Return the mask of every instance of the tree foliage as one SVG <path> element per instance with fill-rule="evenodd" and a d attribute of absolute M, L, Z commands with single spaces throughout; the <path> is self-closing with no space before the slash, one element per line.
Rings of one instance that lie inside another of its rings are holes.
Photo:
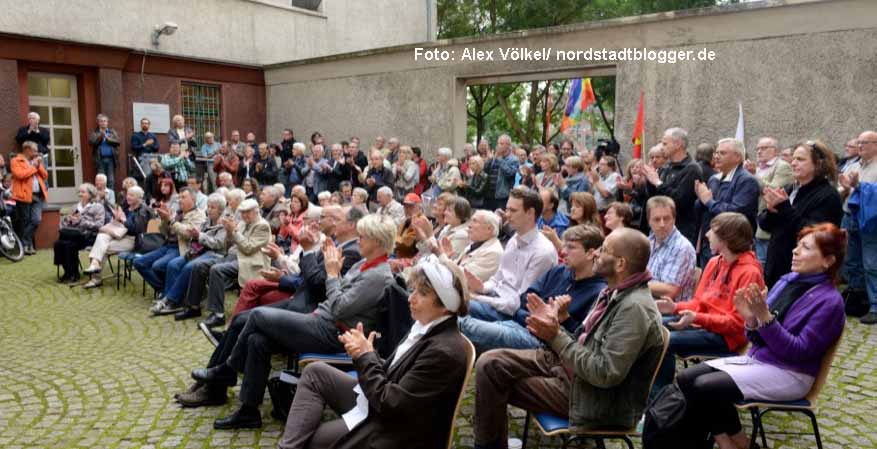
<path fill-rule="evenodd" d="M 713 6 L 717 4 L 734 3 L 740 0 L 437 0 L 438 37 L 442 39 L 482 35 L 600 20 L 659 12 Z M 509 133 L 515 140 L 525 143 L 547 143 L 557 136 L 557 129 L 566 101 L 565 95 L 569 80 L 544 80 L 521 83 L 469 86 L 468 105 L 469 122 L 467 140 L 487 138 L 493 142 L 499 133 Z M 593 88 L 607 118 L 605 122 L 600 118 L 597 122 L 598 132 L 606 136 L 612 136 L 615 96 L 615 77 L 599 77 L 592 79 Z M 552 107 L 548 111 L 549 95 Z"/>

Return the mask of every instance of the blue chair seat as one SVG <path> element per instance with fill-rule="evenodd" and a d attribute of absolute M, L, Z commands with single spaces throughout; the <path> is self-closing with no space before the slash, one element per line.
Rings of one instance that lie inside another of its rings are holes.
<path fill-rule="evenodd" d="M 358 372 L 354 370 L 352 371 L 348 371 L 347 374 L 355 379 L 358 379 Z"/>
<path fill-rule="evenodd" d="M 534 416 L 538 424 L 546 433 L 550 433 L 558 431 L 567 430 L 569 427 L 569 419 L 559 417 L 548 413 L 535 413 Z"/>
<path fill-rule="evenodd" d="M 322 361 L 329 363 L 335 362 L 338 363 L 348 363 L 352 364 L 352 359 L 345 353 L 328 354 L 320 353 L 303 353 L 299 355 L 299 360 L 310 360 L 310 359 Z"/>

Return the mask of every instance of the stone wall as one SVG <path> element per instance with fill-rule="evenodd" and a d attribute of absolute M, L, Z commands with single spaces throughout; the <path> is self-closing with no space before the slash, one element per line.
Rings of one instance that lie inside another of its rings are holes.
<path fill-rule="evenodd" d="M 660 14 L 490 36 L 436 42 L 424 47 L 452 51 L 455 61 L 415 61 L 416 45 L 412 45 L 266 66 L 269 136 L 277 136 L 284 127 L 293 127 L 301 136 L 320 129 L 332 142 L 357 134 L 367 143 L 377 134 L 400 136 L 405 142 L 422 147 L 428 154 L 447 144 L 459 149 L 464 144 L 466 127 L 465 84 L 563 78 L 614 73 L 617 77 L 616 108 L 616 135 L 626 153 L 631 151 L 630 137 L 641 90 L 646 94 L 646 146 L 657 142 L 663 129 L 678 125 L 690 130 L 692 143 L 733 135 L 737 121 L 737 101 L 743 102 L 747 147 L 753 150 L 757 134 L 774 134 L 782 141 L 821 137 L 839 152 L 845 140 L 874 125 L 870 109 L 877 98 L 872 75 L 877 67 L 873 46 L 877 33 L 877 2 L 862 0 L 791 0 L 747 3 L 726 7 Z M 715 53 L 714 61 L 665 64 L 654 62 L 556 61 L 501 61 L 498 49 L 516 47 L 573 50 L 639 48 L 698 51 L 704 48 Z M 494 61 L 464 61 L 461 56 L 466 49 L 494 51 Z"/>

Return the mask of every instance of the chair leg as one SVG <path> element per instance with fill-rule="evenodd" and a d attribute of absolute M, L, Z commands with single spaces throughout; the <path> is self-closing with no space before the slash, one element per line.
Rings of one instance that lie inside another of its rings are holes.
<path fill-rule="evenodd" d="M 752 421 L 752 433 L 750 439 L 750 448 L 755 447 L 757 439 L 759 433 L 760 421 L 760 416 L 756 408 L 749 408 Z"/>
<path fill-rule="evenodd" d="M 622 438 L 626 445 L 627 445 L 628 449 L 635 449 L 635 447 L 633 441 L 626 435 L 622 437 Z"/>
<path fill-rule="evenodd" d="M 768 410 L 760 411 L 759 414 L 758 425 L 760 436 L 761 434 L 762 448 L 768 449 L 766 438 L 766 433 L 764 428 L 763 419 L 764 415 L 766 414 Z"/>
<path fill-rule="evenodd" d="M 810 417 L 818 449 L 822 449 L 823 448 L 820 435 L 816 417 L 815 414 L 808 410 L 803 412 Z"/>
<path fill-rule="evenodd" d="M 121 279 L 121 275 L 122 271 L 121 266 L 121 259 L 117 257 L 116 262 L 116 269 L 115 273 L 116 279 L 116 287 L 118 291 L 120 289 Z"/>
<path fill-rule="evenodd" d="M 605 443 L 603 439 L 601 438 L 597 438 L 596 440 L 596 444 L 598 449 L 606 449 Z"/>
<path fill-rule="evenodd" d="M 525 416 L 524 423 L 524 427 L 522 437 L 522 448 L 520 449 L 526 449 L 527 445 L 528 437 L 528 433 L 530 418 L 530 413 L 531 412 L 527 411 Z"/>

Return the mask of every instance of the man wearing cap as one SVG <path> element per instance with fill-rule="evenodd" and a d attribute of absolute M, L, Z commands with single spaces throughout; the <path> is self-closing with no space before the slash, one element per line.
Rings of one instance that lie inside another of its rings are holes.
<path fill-rule="evenodd" d="M 207 369 L 195 369 L 191 375 L 197 382 L 193 389 L 199 388 L 197 384 L 204 384 L 206 400 L 197 405 L 225 403 L 227 388 L 236 385 L 238 372 L 244 374 L 240 395 L 241 407 L 228 417 L 217 419 L 214 423 L 215 429 L 258 428 L 262 423 L 258 405 L 262 402 L 271 366 L 271 355 L 275 353 L 300 353 L 309 352 L 336 353 L 345 349 L 338 337 L 339 333 L 359 327 L 366 333 L 376 328 L 380 303 L 385 285 L 392 275 L 386 260 L 394 245 L 395 225 L 388 218 L 370 214 L 358 222 L 356 228 L 363 260 L 351 267 L 347 274 L 341 278 L 342 250 L 328 239 L 321 248 L 327 277 L 325 297 L 311 314 L 292 311 L 294 299 L 248 310 L 237 316 L 212 356 Z"/>
<path fill-rule="evenodd" d="M 382 215 L 390 217 L 395 222 L 397 226 L 401 225 L 406 219 L 405 212 L 403 206 L 396 201 L 393 196 L 393 192 L 391 188 L 387 186 L 379 187 L 377 194 L 377 200 L 379 207 L 376 212 L 378 215 Z"/>
<path fill-rule="evenodd" d="M 224 303 L 225 291 L 232 288 L 236 284 L 243 288 L 247 280 L 257 278 L 261 269 L 269 267 L 270 263 L 268 256 L 261 251 L 273 240 L 269 223 L 260 216 L 259 205 L 254 199 L 249 199 L 242 202 L 238 209 L 241 214 L 241 222 L 236 224 L 232 217 L 224 217 L 221 221 L 226 230 L 227 240 L 227 245 L 236 249 L 232 257 L 231 251 L 226 260 L 210 267 L 208 277 L 207 308 L 211 313 L 202 324 L 209 328 L 225 325 Z"/>
<path fill-rule="evenodd" d="M 403 200 L 403 204 L 405 219 L 398 229 L 396 238 L 395 255 L 398 258 L 414 258 L 418 251 L 416 247 L 417 239 L 416 231 L 412 223 L 414 218 L 423 215 L 421 204 L 422 202 L 420 196 L 415 193 L 408 193 Z"/>

